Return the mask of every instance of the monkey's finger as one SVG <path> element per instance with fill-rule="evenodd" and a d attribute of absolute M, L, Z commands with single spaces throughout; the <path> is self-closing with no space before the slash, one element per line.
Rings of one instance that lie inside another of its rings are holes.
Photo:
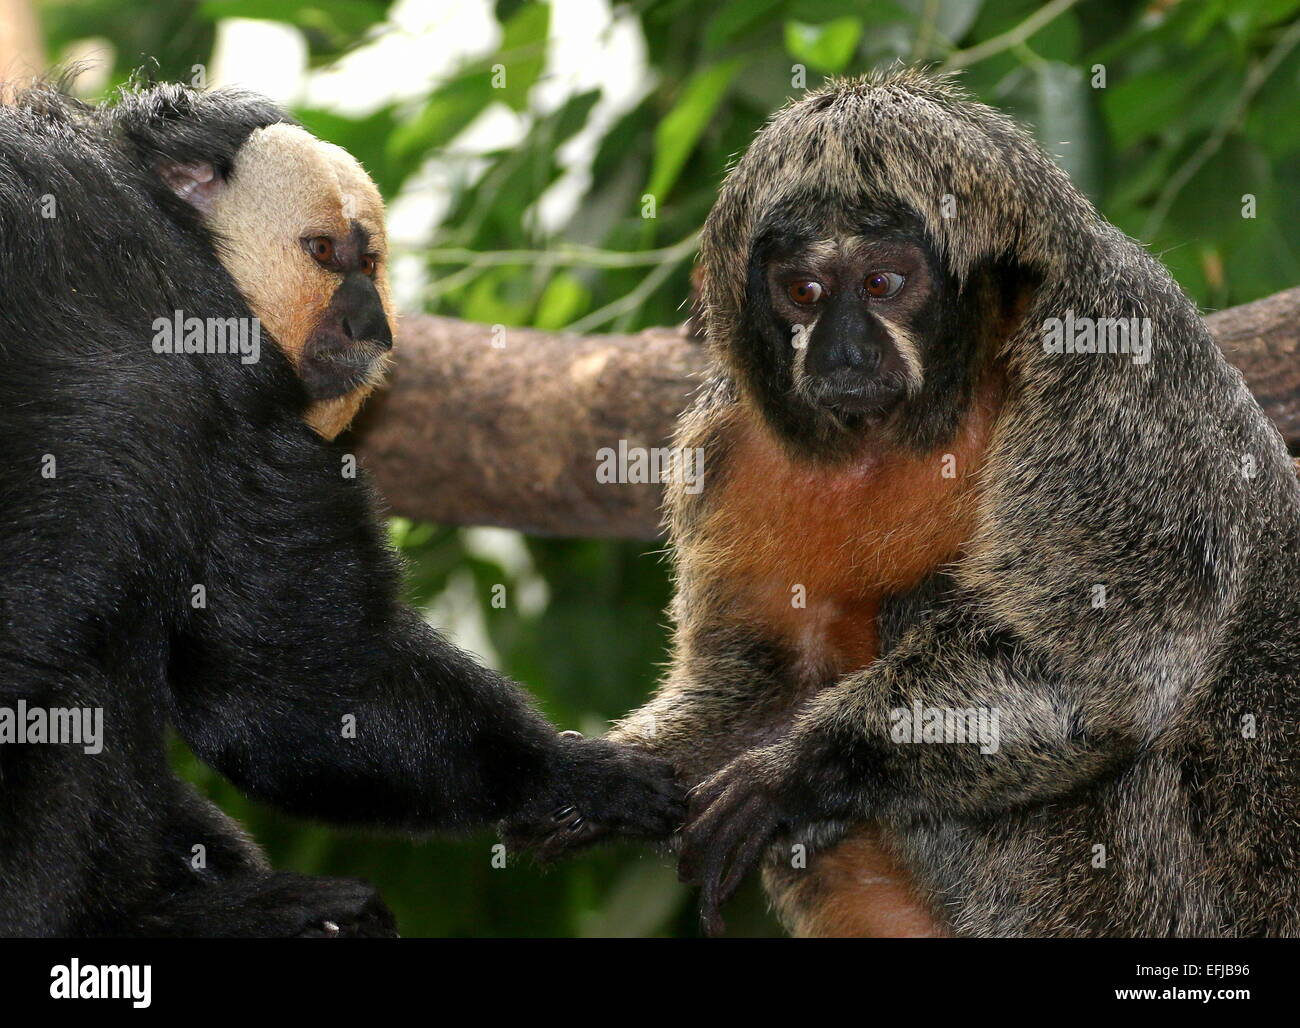
<path fill-rule="evenodd" d="M 536 847 L 535 852 L 538 860 L 545 863 L 554 861 L 567 854 L 590 846 L 606 835 L 606 831 L 590 822 L 586 822 L 578 828 L 555 832 Z"/>
<path fill-rule="evenodd" d="M 605 830 L 589 821 L 583 821 L 576 825 L 540 827 L 525 834 L 517 830 L 506 837 L 507 846 L 528 851 L 536 862 L 544 864 L 551 863 L 571 853 L 593 844 L 606 834 Z"/>
<path fill-rule="evenodd" d="M 718 886 L 717 904 L 721 906 L 726 904 L 732 897 L 743 881 L 752 870 L 773 839 L 768 822 L 758 825 L 751 825 L 748 832 L 742 839 L 740 847 L 732 858 L 731 866 Z"/>
<path fill-rule="evenodd" d="M 733 794 L 728 794 L 706 808 L 693 813 L 683 830 L 679 863 L 679 879 L 688 884 L 700 884 L 699 868 L 725 826 L 731 810 L 736 805 L 743 805 L 744 799 L 739 790 Z"/>
<path fill-rule="evenodd" d="M 714 841 L 711 857 L 704 872 L 700 902 L 701 922 L 708 935 L 718 935 L 725 926 L 720 914 L 720 909 L 730 897 L 752 861 L 751 850 L 754 844 L 753 828 L 764 821 L 762 797 L 751 795 Z M 758 842 L 759 851 L 766 841 L 764 834 L 760 832 Z"/>
<path fill-rule="evenodd" d="M 679 864 L 679 878 L 685 882 L 702 885 L 712 866 L 720 858 L 724 858 L 737 843 L 737 825 L 744 822 L 746 813 L 752 807 L 761 807 L 763 801 L 760 795 L 736 787 L 694 820 L 688 823 L 684 831 Z"/>
<path fill-rule="evenodd" d="M 702 932 L 709 938 L 717 938 L 725 933 L 726 923 L 716 906 L 706 908 L 702 901 L 700 909 L 700 920 Z"/>
<path fill-rule="evenodd" d="M 701 782 L 689 791 L 687 798 L 691 812 L 701 812 L 707 809 L 729 790 L 733 782 L 733 776 L 728 769 L 723 769 Z"/>

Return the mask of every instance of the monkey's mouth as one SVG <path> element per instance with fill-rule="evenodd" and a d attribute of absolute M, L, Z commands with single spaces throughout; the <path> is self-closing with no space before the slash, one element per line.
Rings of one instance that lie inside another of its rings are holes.
<path fill-rule="evenodd" d="M 299 373 L 311 399 L 317 401 L 337 398 L 363 386 L 372 385 L 382 376 L 387 367 L 390 345 L 379 341 L 353 341 L 338 333 L 339 338 L 333 338 L 333 333 L 319 332 L 309 340 L 303 352 Z"/>
<path fill-rule="evenodd" d="M 894 409 L 906 393 L 905 384 L 893 375 L 867 376 L 850 372 L 837 372 L 827 376 L 810 377 L 803 382 L 800 390 L 812 405 L 836 416 L 872 420 L 882 419 Z"/>

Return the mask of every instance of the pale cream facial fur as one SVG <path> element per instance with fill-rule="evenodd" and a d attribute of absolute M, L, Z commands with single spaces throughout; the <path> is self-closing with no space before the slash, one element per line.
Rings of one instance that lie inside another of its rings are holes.
<path fill-rule="evenodd" d="M 305 250 L 302 241 L 322 236 L 337 240 L 348 237 L 354 221 L 369 235 L 369 251 L 379 258 L 374 280 L 390 328 L 395 321 L 387 273 L 387 246 L 382 198 L 372 180 L 350 154 L 294 125 L 276 124 L 254 131 L 239 151 L 229 180 L 205 202 L 196 202 L 217 239 L 219 256 L 254 312 L 297 368 L 309 336 L 324 314 L 338 283 L 338 275 L 317 263 Z M 324 438 L 332 438 L 349 425 L 367 396 L 382 381 L 390 360 L 386 357 L 376 361 L 365 384 L 340 397 L 313 402 L 304 417 Z"/>

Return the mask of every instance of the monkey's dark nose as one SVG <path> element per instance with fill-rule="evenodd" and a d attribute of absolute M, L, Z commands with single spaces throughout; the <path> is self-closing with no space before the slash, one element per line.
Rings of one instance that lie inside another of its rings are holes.
<path fill-rule="evenodd" d="M 341 321 L 342 330 L 349 339 L 358 342 L 371 342 L 379 344 L 385 349 L 391 349 L 392 338 L 387 319 L 380 308 L 377 312 L 365 311 L 359 314 L 344 315 Z"/>
<path fill-rule="evenodd" d="M 874 376 L 878 371 L 882 357 L 882 348 L 887 342 L 879 325 L 865 311 L 861 302 L 849 295 L 841 295 L 832 300 L 817 322 L 810 339 L 805 369 L 810 375 L 828 378 L 832 376 Z"/>
<path fill-rule="evenodd" d="M 808 379 L 803 391 L 817 404 L 843 413 L 882 414 L 892 408 L 901 396 L 902 380 L 896 373 L 897 353 L 885 328 L 866 311 L 862 303 L 852 296 L 841 296 L 832 301 L 819 319 L 809 340 L 804 369 Z"/>
<path fill-rule="evenodd" d="M 379 295 L 372 280 L 362 274 L 348 277 L 338 288 L 330 306 L 337 316 L 340 329 L 350 341 L 374 343 L 386 350 L 392 347 L 391 329 Z"/>
<path fill-rule="evenodd" d="M 869 376 L 875 373 L 881 362 L 880 349 L 861 339 L 838 337 L 825 347 L 812 349 L 808 355 L 807 370 L 812 374 L 823 377 L 845 373 Z"/>

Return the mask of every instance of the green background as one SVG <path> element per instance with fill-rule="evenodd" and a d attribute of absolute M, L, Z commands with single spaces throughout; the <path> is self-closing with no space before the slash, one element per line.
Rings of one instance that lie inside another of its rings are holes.
<path fill-rule="evenodd" d="M 773 109 L 794 94 L 792 67 L 803 65 L 811 88 L 829 74 L 857 73 L 905 58 L 963 69 L 965 83 L 980 99 L 1022 117 L 1112 221 L 1153 248 L 1206 310 L 1245 302 L 1300 282 L 1295 226 L 1300 215 L 1300 0 L 1178 2 L 877 0 L 741 0 L 725 4 L 656 0 L 623 5 L 641 24 L 657 85 L 608 131 L 597 155 L 591 188 L 571 226 L 545 236 L 525 212 L 560 172 L 555 151 L 583 125 L 598 93 L 576 96 L 549 115 L 536 115 L 530 92 L 541 71 L 552 18 L 547 4 L 510 0 L 494 5 L 504 31 L 500 51 L 462 69 L 419 101 L 354 120 L 322 109 L 296 111 L 309 129 L 350 149 L 372 172 L 388 199 L 491 103 L 504 102 L 529 119 L 523 143 L 486 156 L 486 173 L 457 190 L 450 214 L 425 251 L 434 282 L 426 310 L 489 323 L 609 331 L 678 322 L 689 289 L 692 243 L 727 165 Z M 492 869 L 490 832 L 458 840 L 405 840 L 323 830 L 249 802 L 183 751 L 177 753 L 182 770 L 249 826 L 280 868 L 368 877 L 380 886 L 408 936 L 694 935 L 692 900 L 667 861 L 630 846 L 598 851 L 544 872 L 526 865 Z M 656 546 L 528 539 L 527 550 L 551 597 L 540 612 L 490 606 L 492 585 L 520 586 L 515 573 L 468 551 L 459 530 L 394 522 L 394 536 L 411 562 L 410 597 L 421 604 L 441 594 L 451 573 L 473 575 L 490 637 L 508 672 L 531 686 L 560 725 L 592 731 L 642 701 L 665 657 L 666 567 Z M 50 0 L 36 5 L 52 61 L 74 40 L 96 35 L 115 44 L 114 82 L 123 82 L 149 57 L 153 77 L 190 80 L 192 66 L 210 59 L 216 19 L 236 16 L 288 22 L 305 32 L 313 66 L 330 65 L 387 16 L 383 0 L 219 0 L 161 3 L 151 0 Z M 560 262 L 495 263 L 496 250 L 551 251 L 565 244 L 646 255 L 633 267 L 611 268 L 589 250 Z M 752 882 L 729 916 L 732 934 L 759 935 L 778 931 Z M 507 66 L 508 88 L 492 89 L 493 64 Z M 641 217 L 642 195 L 655 196 L 657 217 Z M 1257 217 L 1242 217 L 1243 195 L 1256 197 Z"/>

